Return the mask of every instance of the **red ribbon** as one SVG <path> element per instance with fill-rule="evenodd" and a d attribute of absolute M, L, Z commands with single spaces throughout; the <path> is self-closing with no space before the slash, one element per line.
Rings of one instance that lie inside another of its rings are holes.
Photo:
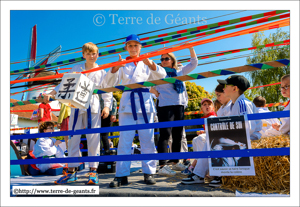
<path fill-rule="evenodd" d="M 10 112 L 32 112 L 35 110 L 10 110 Z M 53 109 L 50 111 L 60 111 L 60 109 Z"/>

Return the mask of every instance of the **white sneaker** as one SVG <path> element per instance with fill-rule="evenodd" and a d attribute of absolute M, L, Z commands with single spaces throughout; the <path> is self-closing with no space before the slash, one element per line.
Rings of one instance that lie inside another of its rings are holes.
<path fill-rule="evenodd" d="M 180 182 L 183 184 L 189 185 L 190 184 L 200 184 L 204 183 L 204 178 L 201 177 L 193 173 L 187 178 L 185 178 Z"/>
<path fill-rule="evenodd" d="M 176 175 L 176 172 L 172 170 L 171 170 L 166 164 L 163 168 L 159 169 L 158 174 L 160 175 L 171 176 Z"/>
<path fill-rule="evenodd" d="M 184 165 L 180 162 L 176 163 L 178 164 L 172 166 L 172 170 L 181 171 L 185 170 L 185 169 L 188 167 Z"/>
<path fill-rule="evenodd" d="M 167 164 L 166 166 L 165 166 L 168 171 L 174 174 L 176 174 L 176 172 L 171 169 Z"/>

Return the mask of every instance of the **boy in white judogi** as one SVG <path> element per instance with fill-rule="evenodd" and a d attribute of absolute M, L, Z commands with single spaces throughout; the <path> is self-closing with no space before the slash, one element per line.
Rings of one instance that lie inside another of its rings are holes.
<path fill-rule="evenodd" d="M 43 158 L 62 158 L 64 157 L 64 153 L 62 149 L 61 149 L 59 145 L 62 142 L 59 140 L 54 139 L 56 138 L 46 137 L 42 137 L 44 138 L 39 138 L 35 145 L 34 144 L 33 152 L 34 156 L 38 159 Z M 42 133 L 50 132 L 54 132 L 54 123 L 50 121 L 46 121 L 48 122 L 42 122 L 39 126 L 39 132 Z M 58 165 L 55 163 L 47 163 L 45 164 L 36 164 L 37 168 L 39 168 L 42 173 L 43 173 L 55 165 Z M 62 166 L 63 168 L 64 164 L 57 164 Z"/>
<path fill-rule="evenodd" d="M 250 87 L 250 83 L 249 82 L 244 76 L 238 75 L 233 75 L 224 80 L 218 80 L 219 83 L 225 85 L 224 90 L 224 94 L 231 99 L 232 103 L 230 107 L 230 116 L 258 113 L 258 110 L 256 106 L 244 96 L 244 91 L 245 91 Z M 250 139 L 253 140 L 257 140 L 261 138 L 261 136 L 260 132 L 262 128 L 262 121 L 260 120 L 250 120 L 252 121 L 248 121 L 249 125 Z"/>
<path fill-rule="evenodd" d="M 156 111 L 152 96 L 148 88 L 142 88 L 123 92 L 119 108 L 119 126 L 138 124 L 154 123 L 154 118 Z M 161 67 L 155 64 L 153 61 L 147 58 L 142 61 L 125 64 L 111 68 L 107 74 L 107 80 L 114 81 L 113 85 L 118 85 L 122 80 L 122 84 L 128 84 L 151 80 L 155 80 L 163 78 L 166 76 L 165 70 Z M 151 153 L 156 153 L 156 150 L 154 142 L 154 129 L 147 129 L 143 130 L 138 130 L 142 154 Z M 127 176 L 130 175 L 130 161 L 118 161 L 116 167 L 116 178 L 110 183 L 110 187 L 115 187 L 128 184 Z M 120 134 L 118 148 L 118 155 L 127 155 L 131 154 L 131 150 L 132 142 L 136 131 L 131 131 L 121 131 Z M 140 38 L 134 34 L 127 37 L 125 48 L 131 56 L 125 59 L 129 59 L 139 57 L 141 49 Z M 155 184 L 156 182 L 153 175 L 156 171 L 156 160 L 144 160 L 142 163 L 142 167 L 144 174 L 144 182 L 147 184 Z M 119 61 L 123 61 L 120 55 L 119 56 Z"/>
<path fill-rule="evenodd" d="M 101 115 L 100 103 L 98 94 L 93 94 L 90 100 L 90 105 L 88 109 L 79 109 L 71 108 L 71 113 L 69 123 L 69 130 L 75 130 L 87 128 L 101 128 L 101 117 L 106 118 L 109 114 L 110 109 L 111 111 L 112 97 L 112 93 L 103 93 L 102 97 L 104 101 L 104 107 Z M 96 62 L 99 56 L 98 52 L 98 48 L 95 44 L 91 43 L 87 43 L 83 45 L 82 51 L 83 55 L 87 62 L 81 64 L 75 65 L 68 73 L 78 72 L 77 73 L 92 69 L 98 67 L 98 65 Z M 99 132 L 95 134 L 86 134 L 88 149 L 88 156 L 100 156 L 100 137 Z M 105 76 L 106 76 L 106 72 L 103 70 L 93 72 L 84 74 L 95 84 L 95 89 L 99 89 L 103 88 L 108 87 Z M 77 180 L 75 168 L 81 164 L 79 163 L 68 163 L 68 174 L 55 181 L 55 184 L 65 184 L 71 182 L 73 182 Z M 75 135 L 71 137 L 68 143 L 68 157 L 80 157 L 81 155 L 79 147 L 81 135 Z M 89 176 L 88 182 L 85 184 L 97 184 L 99 183 L 97 170 L 99 162 L 89 162 L 90 171 Z M 58 91 L 60 86 L 59 84 L 50 94 L 45 96 L 46 99 L 51 95 L 55 95 Z"/>
<path fill-rule="evenodd" d="M 280 132 L 273 128 L 272 125 L 273 124 L 280 124 L 280 122 L 278 119 L 274 118 L 272 119 L 263 119 L 261 120 L 263 125 L 262 128 L 263 129 L 259 132 L 262 134 L 262 137 L 267 137 L 280 135 Z M 266 100 L 265 98 L 261 96 L 257 96 L 253 101 L 253 102 L 256 106 L 258 110 L 258 113 L 266 113 L 270 112 L 268 108 L 264 106 L 266 105 Z"/>
<path fill-rule="evenodd" d="M 230 107 L 232 102 L 231 102 L 230 98 L 226 97 L 224 94 L 224 86 L 223 84 L 219 84 L 215 89 L 215 92 L 217 99 L 222 105 L 217 112 L 217 116 L 219 117 L 228 116 L 230 115 Z"/>

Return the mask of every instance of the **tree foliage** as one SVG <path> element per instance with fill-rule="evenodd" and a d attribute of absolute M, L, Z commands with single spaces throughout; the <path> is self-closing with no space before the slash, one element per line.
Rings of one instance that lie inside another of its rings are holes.
<path fill-rule="evenodd" d="M 271 69 L 260 70 L 248 72 L 246 76 L 250 82 L 252 87 L 264 85 L 274 83 L 280 82 L 282 76 L 290 73 L 290 67 L 288 66 Z M 271 48 L 261 48 L 254 50 L 254 57 L 247 57 L 247 64 L 260 63 L 272 61 L 280 59 L 290 59 L 290 47 L 280 49 L 268 51 Z M 267 103 L 275 103 L 279 102 L 286 101 L 286 98 L 282 97 L 280 90 L 280 85 L 273 85 L 275 86 L 264 87 L 255 89 L 247 90 L 244 95 L 252 101 L 258 95 L 265 97 Z M 269 37 L 266 37 L 263 32 L 257 33 L 252 34 L 252 46 L 257 46 L 285 40 L 290 38 L 289 32 L 282 31 L 281 29 L 277 29 L 275 33 L 270 34 Z M 279 108 L 272 107 L 271 110 L 274 111 L 279 110 Z M 279 47 L 270 47 L 274 49 Z"/>
<path fill-rule="evenodd" d="M 185 111 L 187 112 L 192 111 L 197 111 L 201 110 L 200 106 L 202 105 L 200 103 L 203 98 L 208 98 L 212 99 L 213 97 L 211 94 L 204 90 L 205 89 L 201 86 L 197 85 L 193 82 L 185 81 L 189 101 L 188 102 L 188 106 Z M 185 116 L 185 119 L 192 119 L 199 118 L 202 116 L 200 115 L 191 115 L 189 116 Z"/>
<path fill-rule="evenodd" d="M 199 86 L 192 82 L 186 81 L 186 87 L 189 101 L 188 102 L 188 106 L 186 110 L 187 111 L 195 111 L 200 110 L 200 103 L 201 99 L 206 98 L 212 98 L 212 95 L 210 94 L 206 91 L 204 89 L 202 86 Z"/>
<path fill-rule="evenodd" d="M 120 104 L 120 102 L 122 95 L 123 91 L 115 91 L 114 93 L 113 91 L 113 96 L 116 100 L 117 102 L 117 106 L 121 105 Z"/>
<path fill-rule="evenodd" d="M 123 93 L 123 91 L 117 91 L 113 92 L 113 97 L 116 99 L 117 103 L 117 107 L 119 107 L 121 98 Z M 116 146 L 118 142 L 119 138 L 116 138 L 112 139 L 114 146 Z M 113 136 L 117 136 L 121 134 L 117 131 L 115 132 L 111 132 L 110 135 Z M 119 122 L 114 122 L 112 126 L 119 126 Z M 117 112 L 116 118 L 118 119 L 118 114 Z"/>

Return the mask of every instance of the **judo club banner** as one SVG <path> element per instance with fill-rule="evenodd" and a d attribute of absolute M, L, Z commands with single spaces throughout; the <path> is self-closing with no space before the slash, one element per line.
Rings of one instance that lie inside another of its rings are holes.
<path fill-rule="evenodd" d="M 208 151 L 235 150 L 242 150 L 251 149 L 250 135 L 249 130 L 249 124 L 246 116 L 231 116 L 229 117 L 223 117 L 207 118 L 205 121 L 206 129 L 206 133 L 207 147 Z M 248 176 L 255 175 L 255 171 L 254 166 L 253 157 L 222 157 L 220 158 L 209 158 L 209 172 L 211 176 Z"/>

